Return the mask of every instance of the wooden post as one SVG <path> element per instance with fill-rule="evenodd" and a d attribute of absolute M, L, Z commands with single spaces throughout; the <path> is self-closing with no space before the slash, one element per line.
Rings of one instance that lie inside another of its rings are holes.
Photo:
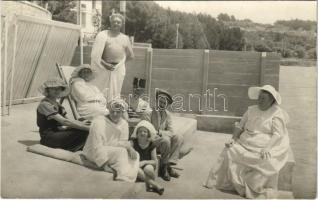
<path fill-rule="evenodd" d="M 151 88 L 152 72 L 152 62 L 153 50 L 152 48 L 148 48 L 147 50 L 146 59 L 146 77 L 147 75 L 146 81 L 147 79 L 146 83 L 147 93 L 150 98 L 151 94 Z"/>
<path fill-rule="evenodd" d="M 17 40 L 18 34 L 17 36 L 18 31 L 18 27 L 17 20 L 15 17 L 14 22 L 14 35 L 13 48 L 12 63 L 11 72 L 10 89 L 10 93 L 8 109 L 8 115 L 10 115 L 11 105 L 12 107 L 13 90 L 13 81 L 15 70 L 15 64 L 16 52 Z"/>
<path fill-rule="evenodd" d="M 210 63 L 209 57 L 210 51 L 208 50 L 204 50 L 203 57 L 202 75 L 202 88 L 201 93 L 202 103 L 202 107 L 201 114 L 202 114 L 206 111 L 207 107 L 207 103 L 206 99 L 209 98 L 208 96 L 206 97 L 208 81 L 209 61 Z M 201 109 L 200 107 L 199 109 Z"/>
<path fill-rule="evenodd" d="M 80 31 L 80 63 L 82 66 L 83 62 L 83 34 L 82 29 L 78 30 Z"/>
<path fill-rule="evenodd" d="M 79 43 L 80 47 L 80 63 L 82 66 L 83 62 L 83 39 L 82 24 L 81 8 L 81 0 L 79 0 L 77 3 L 77 23 L 80 27 L 80 31 L 79 29 L 80 35 L 80 45 Z"/>
<path fill-rule="evenodd" d="M 266 53 L 267 52 L 261 52 L 260 65 L 260 76 L 259 74 L 260 79 L 259 83 L 261 87 L 264 83 L 265 69 Z"/>
<path fill-rule="evenodd" d="M 7 45 L 8 39 L 8 24 L 7 19 L 8 18 L 4 17 L 4 31 L 5 29 L 4 38 L 5 38 L 4 45 L 4 54 L 3 52 L 4 58 L 3 75 L 3 89 L 2 104 L 2 115 L 6 115 L 5 111 L 7 99 L 7 51 L 8 43 Z"/>

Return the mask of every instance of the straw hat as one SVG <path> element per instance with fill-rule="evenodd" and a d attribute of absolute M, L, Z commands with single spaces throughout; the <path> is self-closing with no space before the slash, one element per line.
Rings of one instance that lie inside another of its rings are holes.
<path fill-rule="evenodd" d="M 156 95 L 156 99 L 158 99 L 159 95 L 163 95 L 167 97 L 168 103 L 168 104 L 172 104 L 173 102 L 173 100 L 171 96 L 167 91 L 161 89 L 157 89 L 159 90 L 156 90 L 156 94 L 154 95 Z"/>
<path fill-rule="evenodd" d="M 278 105 L 280 105 L 282 101 L 281 98 L 280 94 L 276 90 L 273 86 L 269 85 L 265 85 L 261 87 L 250 87 L 248 90 L 248 95 L 250 99 L 254 99 L 254 100 L 259 98 L 259 95 L 262 89 L 263 90 L 269 92 L 273 97 Z"/>
<path fill-rule="evenodd" d="M 51 78 L 43 83 L 38 89 L 39 92 L 45 96 L 47 96 L 48 95 L 46 89 L 47 88 L 63 87 L 64 88 L 62 92 L 60 93 L 59 97 L 64 97 L 68 95 L 70 91 L 68 86 L 62 79 L 58 78 Z"/>
<path fill-rule="evenodd" d="M 153 139 L 156 135 L 157 132 L 153 125 L 149 122 L 145 120 L 143 120 L 139 122 L 136 126 L 131 136 L 131 138 L 137 138 L 137 132 L 138 128 L 143 127 L 145 127 L 147 130 L 148 128 L 148 130 L 150 134 L 150 138 Z"/>
<path fill-rule="evenodd" d="M 75 68 L 71 75 L 72 78 L 76 78 L 79 77 L 79 72 L 83 69 L 89 69 L 93 71 L 91 72 L 94 72 L 90 66 L 89 64 L 84 64 L 82 65 L 81 65 Z"/>

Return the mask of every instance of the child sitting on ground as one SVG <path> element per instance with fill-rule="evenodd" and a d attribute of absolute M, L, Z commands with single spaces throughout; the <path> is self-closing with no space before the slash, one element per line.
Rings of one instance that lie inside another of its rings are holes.
<path fill-rule="evenodd" d="M 155 182 L 155 169 L 157 164 L 157 160 L 156 149 L 151 140 L 155 135 L 156 131 L 152 124 L 148 121 L 142 120 L 137 125 L 131 137 L 132 138 L 131 142 L 134 149 L 139 153 L 140 157 L 140 168 L 138 172 L 138 180 L 145 181 L 146 185 L 146 191 L 152 191 L 156 192 L 160 195 L 162 195 L 164 191 L 164 188 Z"/>

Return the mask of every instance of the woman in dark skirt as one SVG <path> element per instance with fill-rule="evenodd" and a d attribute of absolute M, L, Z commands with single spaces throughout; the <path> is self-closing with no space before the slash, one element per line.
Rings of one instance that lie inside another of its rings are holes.
<path fill-rule="evenodd" d="M 71 120 L 66 118 L 66 112 L 64 108 L 61 104 L 57 102 L 57 99 L 63 97 L 67 96 L 69 92 L 68 86 L 60 79 L 55 78 L 47 81 L 40 86 L 39 90 L 45 97 L 40 103 L 37 108 L 37 126 L 38 124 L 41 139 L 40 142 L 43 145 L 54 148 L 59 148 L 71 151 L 77 151 L 82 149 L 85 143 L 86 139 L 88 135 L 89 127 L 87 123 L 75 120 Z"/>

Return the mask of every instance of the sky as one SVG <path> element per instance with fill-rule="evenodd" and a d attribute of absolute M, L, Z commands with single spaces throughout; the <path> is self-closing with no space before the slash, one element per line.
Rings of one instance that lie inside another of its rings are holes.
<path fill-rule="evenodd" d="M 221 13 L 226 13 L 230 15 L 234 15 L 236 19 L 250 19 L 255 22 L 261 23 L 272 24 L 277 20 L 288 20 L 292 19 L 313 20 L 317 20 L 316 5 L 316 1 L 156 1 L 159 5 L 165 8 L 170 7 L 171 10 L 177 10 L 179 11 L 201 13 L 209 14 L 214 17 Z"/>

